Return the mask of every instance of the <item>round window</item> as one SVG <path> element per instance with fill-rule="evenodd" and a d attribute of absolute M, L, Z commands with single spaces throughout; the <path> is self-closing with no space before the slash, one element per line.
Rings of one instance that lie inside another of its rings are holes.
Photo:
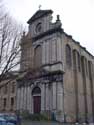
<path fill-rule="evenodd" d="M 37 33 L 42 31 L 42 24 L 40 23 L 39 22 L 36 26 L 36 31 Z"/>

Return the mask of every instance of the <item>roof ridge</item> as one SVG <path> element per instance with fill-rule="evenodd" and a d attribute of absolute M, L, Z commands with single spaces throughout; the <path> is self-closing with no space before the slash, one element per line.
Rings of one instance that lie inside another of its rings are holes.
<path fill-rule="evenodd" d="M 50 9 L 48 10 L 40 10 L 36 11 L 36 13 L 26 22 L 29 24 L 30 24 L 39 18 L 40 18 L 50 13 L 52 14 L 54 12 Z"/>

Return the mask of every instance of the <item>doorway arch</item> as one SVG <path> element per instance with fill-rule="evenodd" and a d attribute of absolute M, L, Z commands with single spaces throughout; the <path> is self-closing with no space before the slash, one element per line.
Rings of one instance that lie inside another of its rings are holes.
<path fill-rule="evenodd" d="M 35 87 L 34 87 L 32 91 L 33 101 L 33 109 L 34 113 L 40 113 L 41 109 L 41 89 L 37 86 Z"/>

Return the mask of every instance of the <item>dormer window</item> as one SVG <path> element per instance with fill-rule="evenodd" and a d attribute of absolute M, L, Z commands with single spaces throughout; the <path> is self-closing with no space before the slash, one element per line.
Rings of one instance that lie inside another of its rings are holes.
<path fill-rule="evenodd" d="M 42 23 L 38 23 L 36 26 L 36 30 L 35 28 L 36 32 L 36 33 L 40 33 L 42 30 Z"/>

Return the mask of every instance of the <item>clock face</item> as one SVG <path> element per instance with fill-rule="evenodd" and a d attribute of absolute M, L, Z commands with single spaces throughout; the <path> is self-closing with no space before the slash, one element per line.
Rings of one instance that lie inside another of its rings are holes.
<path fill-rule="evenodd" d="M 37 33 L 38 33 L 42 31 L 42 23 L 38 23 L 36 26 L 36 30 L 35 28 L 36 32 Z"/>

